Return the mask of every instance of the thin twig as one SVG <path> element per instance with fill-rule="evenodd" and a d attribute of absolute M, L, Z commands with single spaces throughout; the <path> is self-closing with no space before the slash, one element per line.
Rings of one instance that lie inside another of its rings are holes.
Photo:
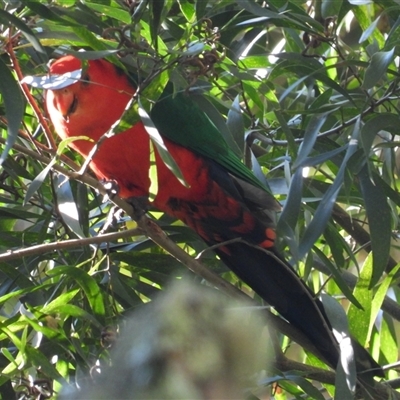
<path fill-rule="evenodd" d="M 4 253 L 0 254 L 0 262 L 6 262 L 17 259 L 30 256 L 42 254 L 57 250 L 63 250 L 95 244 L 99 244 L 114 241 L 120 239 L 144 234 L 140 228 L 133 228 L 133 229 L 105 234 L 87 238 L 66 240 L 38 245 L 16 250 L 10 250 Z"/>
<path fill-rule="evenodd" d="M 17 57 L 16 58 L 12 44 L 10 40 L 6 47 L 19 81 L 22 91 L 28 102 L 32 108 L 39 122 L 42 127 L 50 147 L 50 148 L 55 149 L 57 148 L 56 144 L 51 131 L 43 114 L 41 110 L 36 101 L 30 92 L 30 89 L 27 84 L 20 82 L 24 77 L 20 68 Z"/>
<path fill-rule="evenodd" d="M 381 105 L 387 101 L 390 101 L 393 92 L 375 101 L 375 103 L 364 110 L 360 112 L 360 114 L 344 122 L 340 125 L 334 128 L 328 130 L 319 134 L 316 139 L 320 139 L 338 133 L 344 129 L 355 124 L 360 118 L 364 117 L 372 112 L 380 105 Z M 269 145 L 286 146 L 290 143 L 286 140 L 280 140 L 272 139 L 263 135 L 259 134 L 257 137 L 257 139 Z M 302 143 L 304 139 L 302 138 L 295 138 L 294 141 L 296 143 Z"/>

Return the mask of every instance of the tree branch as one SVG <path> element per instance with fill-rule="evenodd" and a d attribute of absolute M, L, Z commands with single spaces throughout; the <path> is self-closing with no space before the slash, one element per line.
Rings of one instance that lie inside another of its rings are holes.
<path fill-rule="evenodd" d="M 57 250 L 62 250 L 85 246 L 95 244 L 99 244 L 114 241 L 123 238 L 140 235 L 145 235 L 140 228 L 135 228 L 133 229 L 105 234 L 93 237 L 78 239 L 63 240 L 63 241 L 49 243 L 33 246 L 27 248 L 15 250 L 10 250 L 5 253 L 0 254 L 0 262 L 6 262 L 17 259 L 30 256 L 42 254 Z"/>

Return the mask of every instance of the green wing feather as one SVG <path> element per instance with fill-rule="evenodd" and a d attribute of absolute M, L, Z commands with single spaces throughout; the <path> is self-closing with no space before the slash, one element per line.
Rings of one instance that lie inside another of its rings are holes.
<path fill-rule="evenodd" d="M 190 97 L 189 94 L 178 93 L 174 98 L 171 93 L 170 87 L 167 87 L 163 94 L 153 108 L 151 112 L 151 118 L 154 124 L 162 135 L 177 143 L 217 162 L 233 175 L 269 193 L 268 188 L 247 168 L 230 148 L 224 138 L 214 124 L 209 118 Z"/>

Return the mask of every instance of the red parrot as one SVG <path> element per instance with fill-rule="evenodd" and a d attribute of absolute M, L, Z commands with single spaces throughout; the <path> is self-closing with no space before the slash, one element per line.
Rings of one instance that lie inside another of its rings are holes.
<path fill-rule="evenodd" d="M 189 94 L 179 94 L 174 97 L 164 93 L 151 111 L 151 119 L 161 135 L 169 152 L 182 172 L 187 185 L 183 185 L 169 169 L 155 150 L 155 159 L 157 168 L 158 190 L 153 203 L 156 208 L 182 221 L 198 233 L 208 245 L 222 244 L 214 250 L 227 266 L 288 321 L 302 331 L 314 344 L 329 365 L 336 369 L 339 357 L 338 346 L 322 304 L 298 276 L 289 264 L 279 255 L 274 246 L 275 236 L 273 221 L 268 212 L 278 210 L 278 204 L 263 185 L 229 148 L 219 131 L 211 121 L 191 99 Z M 136 89 L 128 76 L 109 62 L 102 60 L 91 60 L 83 69 L 81 61 L 73 56 L 64 56 L 50 66 L 50 78 L 82 69 L 82 77 L 71 84 L 58 89 L 46 90 L 46 107 L 57 134 L 63 139 L 79 136 L 90 137 L 93 141 L 78 139 L 69 145 L 84 157 L 88 156 L 95 143 L 122 115 Z M 143 122 L 137 122 L 134 126 L 103 141 L 89 165 L 99 179 L 117 181 L 120 196 L 126 199 L 149 196 L 150 140 Z M 358 370 L 376 368 L 375 374 L 381 374 L 381 368 L 367 355 L 368 366 L 357 365 Z M 229 240 L 242 239 L 230 244 L 223 244 Z"/>

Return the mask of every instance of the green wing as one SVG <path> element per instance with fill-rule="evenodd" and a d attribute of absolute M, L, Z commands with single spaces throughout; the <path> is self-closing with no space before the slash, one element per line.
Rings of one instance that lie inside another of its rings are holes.
<path fill-rule="evenodd" d="M 214 124 L 209 118 L 190 97 L 190 95 L 179 93 L 173 98 L 171 88 L 167 86 L 163 94 L 153 108 L 151 112 L 151 119 L 161 134 L 173 141 L 177 143 L 217 162 L 233 175 L 267 192 L 269 192 L 266 186 L 256 178 L 256 176 L 247 168 L 230 148 L 224 138 Z"/>

